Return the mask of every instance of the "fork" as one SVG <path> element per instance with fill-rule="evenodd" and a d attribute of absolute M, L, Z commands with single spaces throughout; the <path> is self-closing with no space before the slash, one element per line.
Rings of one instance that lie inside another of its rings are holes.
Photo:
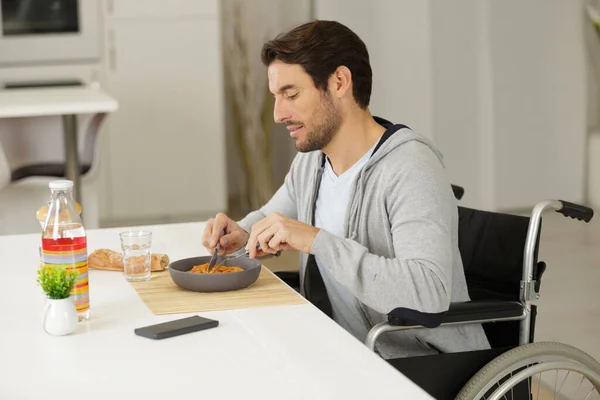
<path fill-rule="evenodd" d="M 247 251 L 243 248 L 242 248 L 237 251 L 232 253 L 231 254 L 222 256 L 224 258 L 221 262 L 214 265 L 213 268 L 208 270 L 208 273 L 212 274 L 214 273 L 227 261 L 239 258 L 245 256 L 249 256 L 249 251 Z"/>
<path fill-rule="evenodd" d="M 238 250 L 237 251 L 227 255 L 221 256 L 225 258 L 221 262 L 217 264 L 210 270 L 207 272 L 210 274 L 216 273 L 219 268 L 227 261 L 237 259 L 244 256 L 249 256 L 249 250 L 245 250 L 245 248 L 242 248 Z M 257 244 L 257 250 L 261 250 L 260 244 Z M 281 252 L 279 251 L 273 256 L 279 256 Z"/>

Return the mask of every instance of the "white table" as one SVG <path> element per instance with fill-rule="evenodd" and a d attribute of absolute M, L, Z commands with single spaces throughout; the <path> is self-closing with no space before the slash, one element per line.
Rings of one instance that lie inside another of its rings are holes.
<path fill-rule="evenodd" d="M 65 151 L 65 169 L 66 177 L 74 182 L 75 189 L 74 194 L 75 198 L 81 201 L 80 182 L 80 174 L 77 139 L 77 114 L 91 114 L 103 116 L 107 113 L 116 111 L 118 107 L 118 102 L 100 89 L 92 86 L 74 86 L 72 87 L 10 89 L 0 90 L 0 118 L 34 117 L 47 116 L 62 116 Z M 99 124 L 91 127 L 93 129 L 99 129 Z"/>
<path fill-rule="evenodd" d="M 72 335 L 60 337 L 46 335 L 41 325 L 44 302 L 42 289 L 35 283 L 40 235 L 0 236 L 0 327 L 0 399 L 62 399 L 66 398 L 95 399 L 236 399 L 407 399 L 432 399 L 427 394 L 310 304 L 198 313 L 203 316 L 219 320 L 220 324 L 217 328 L 158 341 L 136 336 L 133 328 L 184 317 L 192 314 L 153 315 L 120 272 L 90 270 L 91 320 L 81 323 Z M 187 257 L 208 254 L 201 244 L 202 222 L 146 227 L 154 232 L 153 252 L 166 252 L 174 260 Z M 119 249 L 118 234 L 123 228 L 88 231 L 88 252 L 99 247 Z"/>

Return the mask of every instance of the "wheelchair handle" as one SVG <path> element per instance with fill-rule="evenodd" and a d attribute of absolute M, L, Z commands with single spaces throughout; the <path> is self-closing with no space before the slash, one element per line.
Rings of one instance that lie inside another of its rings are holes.
<path fill-rule="evenodd" d="M 566 217 L 568 217 L 589 223 L 593 217 L 594 213 L 592 208 L 577 204 L 561 200 L 558 201 L 563 205 L 560 209 L 555 211 L 560 213 Z"/>
<path fill-rule="evenodd" d="M 589 222 L 593 216 L 593 210 L 588 207 L 560 200 L 545 200 L 535 205 L 529 223 L 524 253 L 524 261 L 521 285 L 520 301 L 524 305 L 527 315 L 531 310 L 531 302 L 535 294 L 531 289 L 533 277 L 534 260 L 539 232 L 542 213 L 547 209 L 551 209 L 568 217 Z M 520 344 L 524 344 L 529 342 L 530 327 L 530 317 L 526 317 L 520 324 Z"/>
<path fill-rule="evenodd" d="M 457 185 L 451 184 L 451 187 L 456 199 L 459 200 L 461 200 L 464 195 L 465 191 L 466 190 L 462 187 Z"/>

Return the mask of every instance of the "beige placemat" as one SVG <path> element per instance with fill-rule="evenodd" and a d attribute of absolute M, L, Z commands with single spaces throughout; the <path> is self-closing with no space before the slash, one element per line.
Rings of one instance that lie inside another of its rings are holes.
<path fill-rule="evenodd" d="M 225 310 L 303 304 L 307 301 L 295 291 L 283 283 L 270 271 L 263 266 L 258 279 L 252 286 L 237 291 L 208 293 L 201 293 L 184 290 L 173 282 L 168 271 L 153 273 L 151 279 L 145 282 L 130 282 L 133 287 L 150 310 L 157 315 L 166 314 Z"/>

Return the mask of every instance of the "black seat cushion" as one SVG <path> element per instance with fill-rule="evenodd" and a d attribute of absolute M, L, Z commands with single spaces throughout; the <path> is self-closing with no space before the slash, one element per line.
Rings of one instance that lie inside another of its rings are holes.
<path fill-rule="evenodd" d="M 300 283 L 300 276 L 298 271 L 279 271 L 274 273 L 277 276 L 288 285 L 294 289 L 294 290 L 299 291 Z"/>
<path fill-rule="evenodd" d="M 37 176 L 54 177 L 61 178 L 66 177 L 65 167 L 65 163 L 42 163 L 38 164 L 33 164 L 24 166 L 14 170 L 11 175 L 11 180 L 14 182 L 28 177 Z M 87 173 L 91 168 L 91 164 L 82 164 L 80 167 L 80 174 L 83 175 Z"/>
<path fill-rule="evenodd" d="M 491 300 L 502 300 L 518 302 L 520 298 L 520 283 L 522 278 L 524 250 L 530 218 L 521 216 L 477 210 L 459 206 L 459 247 L 464 266 L 469 294 L 472 301 Z M 514 321 L 483 325 L 491 345 L 495 347 L 514 346 L 518 344 L 519 332 L 519 321 Z M 537 262 L 538 245 L 535 248 L 534 263 Z M 534 268 L 534 277 L 539 273 Z M 532 319 L 532 330 L 534 324 Z"/>

